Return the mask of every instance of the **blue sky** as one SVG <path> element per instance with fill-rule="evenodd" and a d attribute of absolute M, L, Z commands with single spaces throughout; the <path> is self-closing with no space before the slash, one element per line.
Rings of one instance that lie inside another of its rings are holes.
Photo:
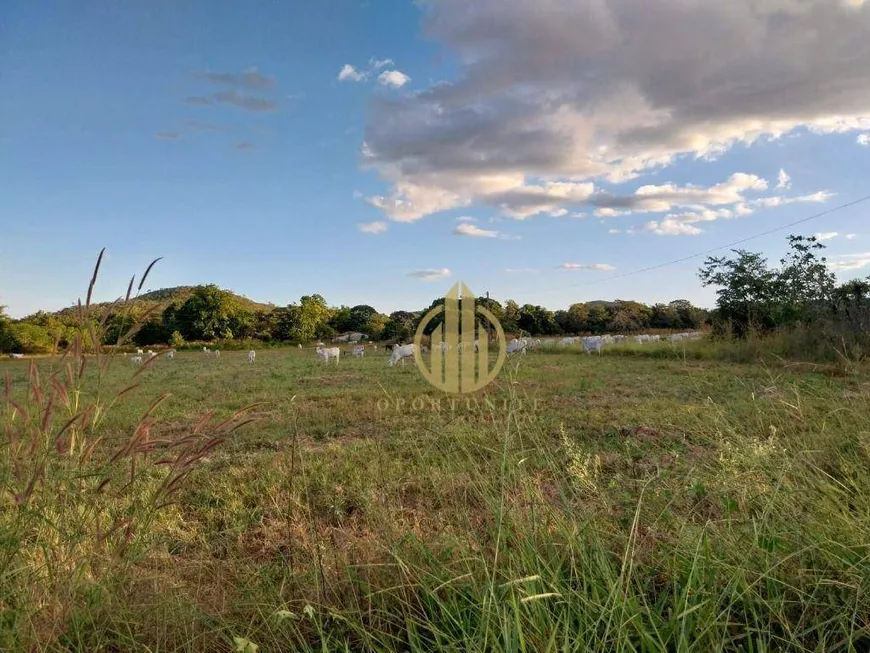
<path fill-rule="evenodd" d="M 862 197 L 870 186 L 870 5 L 862 0 L 739 0 L 688 5 L 679 1 L 499 0 L 421 2 L 222 3 L 161 1 L 145 3 L 17 3 L 5 8 L 0 51 L 0 297 L 12 316 L 67 306 L 83 295 L 96 254 L 105 245 L 108 254 L 96 298 L 115 299 L 151 259 L 162 256 L 146 287 L 215 283 L 256 300 L 285 304 L 317 291 L 332 305 L 368 303 L 385 312 L 422 308 L 461 278 L 476 292 L 560 309 L 576 301 L 622 298 L 651 302 L 684 298 L 711 306 L 714 291 L 701 288 L 696 275 L 701 259 L 609 281 L 615 276 L 726 244 Z M 799 233 L 823 233 L 841 279 L 870 274 L 870 202 L 803 224 Z M 776 259 L 782 254 L 786 230 L 745 244 Z"/>

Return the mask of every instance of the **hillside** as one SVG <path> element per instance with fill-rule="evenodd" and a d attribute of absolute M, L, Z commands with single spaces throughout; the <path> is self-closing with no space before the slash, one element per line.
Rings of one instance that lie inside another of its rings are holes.
<path fill-rule="evenodd" d="M 147 308 L 155 305 L 166 306 L 172 303 L 179 305 L 183 304 L 192 294 L 195 286 L 178 286 L 174 287 L 152 290 L 142 293 L 136 301 L 138 305 Z M 229 290 L 224 290 L 233 296 L 242 307 L 250 311 L 270 311 L 274 309 L 274 305 L 254 301 Z M 52 313 L 60 317 L 73 314 L 76 309 L 74 305 Z M 93 304 L 95 308 L 108 308 L 112 302 L 102 302 Z"/>

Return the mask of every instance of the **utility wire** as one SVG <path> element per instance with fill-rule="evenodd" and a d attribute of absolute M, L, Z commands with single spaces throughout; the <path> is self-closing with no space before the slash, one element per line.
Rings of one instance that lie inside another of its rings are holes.
<path fill-rule="evenodd" d="M 728 248 L 768 235 L 775 233 L 865 202 L 870 200 L 870 195 L 865 196 L 849 202 L 763 232 L 697 253 L 667 262 L 605 278 L 592 281 L 587 281 L 545 289 L 536 289 L 535 293 L 548 292 L 570 288 L 591 285 L 596 285 L 647 272 L 683 262 L 721 250 Z"/>

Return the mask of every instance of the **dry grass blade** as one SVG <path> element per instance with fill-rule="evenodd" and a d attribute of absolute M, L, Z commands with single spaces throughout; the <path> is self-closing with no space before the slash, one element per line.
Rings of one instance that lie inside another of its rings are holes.
<path fill-rule="evenodd" d="M 83 417 L 83 413 L 79 413 L 74 416 L 65 423 L 58 432 L 55 437 L 55 441 L 58 442 L 63 435 L 75 422 L 79 420 Z"/>
<path fill-rule="evenodd" d="M 150 368 L 158 358 L 157 356 L 151 357 L 140 365 L 138 370 L 134 373 L 132 378 L 134 378 L 140 374 L 146 369 Z"/>
<path fill-rule="evenodd" d="M 241 409 L 237 411 L 231 416 L 220 423 L 215 427 L 215 431 L 219 432 L 225 428 L 229 424 L 241 416 L 257 407 L 268 405 L 269 402 L 257 402 Z"/>
<path fill-rule="evenodd" d="M 132 291 L 133 285 L 135 281 L 135 275 L 133 275 L 128 285 L 128 287 L 124 300 L 124 304 L 128 304 Z"/>
<path fill-rule="evenodd" d="M 140 421 L 143 421 L 152 414 L 155 409 L 164 401 L 170 396 L 170 393 L 163 393 L 158 397 L 154 400 L 150 406 L 140 419 Z"/>
<path fill-rule="evenodd" d="M 162 256 L 158 258 L 153 260 L 146 269 L 144 274 L 138 285 L 137 292 L 141 292 L 141 290 L 151 270 L 156 263 L 160 260 L 162 260 Z"/>
<path fill-rule="evenodd" d="M 193 432 L 194 434 L 198 434 L 208 423 L 214 414 L 215 410 L 209 410 L 204 414 L 194 427 Z"/>
<path fill-rule="evenodd" d="M 123 389 L 117 393 L 115 398 L 118 399 L 122 397 L 133 390 L 140 386 L 139 382 L 134 384 L 130 385 Z"/>
<path fill-rule="evenodd" d="M 10 376 L 8 370 L 4 373 L 5 389 L 5 398 L 8 402 L 11 397 L 11 381 Z"/>
<path fill-rule="evenodd" d="M 24 492 L 16 496 L 16 504 L 21 505 L 27 503 L 35 488 L 37 482 L 42 476 L 44 472 L 44 465 L 40 465 L 39 467 L 33 475 Z"/>
<path fill-rule="evenodd" d="M 96 282 L 103 257 L 105 251 L 105 247 L 101 249 L 89 284 L 86 300 L 85 307 L 89 309 L 91 302 L 93 290 Z"/>
<path fill-rule="evenodd" d="M 48 429 L 48 425 L 52 415 L 53 411 L 54 404 L 56 399 L 56 395 L 52 394 L 49 398 L 48 403 L 44 410 L 44 415 L 40 427 L 42 432 L 46 432 Z"/>

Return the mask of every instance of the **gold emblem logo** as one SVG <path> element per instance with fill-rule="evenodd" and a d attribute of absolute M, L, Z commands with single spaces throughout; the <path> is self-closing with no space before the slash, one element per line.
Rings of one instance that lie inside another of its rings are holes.
<path fill-rule="evenodd" d="M 420 323 L 415 334 L 415 362 L 426 380 L 434 386 L 449 393 L 468 393 L 481 389 L 495 378 L 503 365 L 506 354 L 506 340 L 500 323 L 488 309 L 475 306 L 475 298 L 468 286 L 458 281 L 446 295 L 443 306 L 438 306 L 429 311 Z M 443 322 L 432 331 L 431 340 L 430 368 L 426 366 L 421 354 L 421 346 L 425 328 L 432 320 L 443 313 Z M 489 370 L 489 355 L 490 333 L 483 323 L 476 320 L 478 314 L 485 318 L 494 330 L 498 353 L 494 367 Z"/>

